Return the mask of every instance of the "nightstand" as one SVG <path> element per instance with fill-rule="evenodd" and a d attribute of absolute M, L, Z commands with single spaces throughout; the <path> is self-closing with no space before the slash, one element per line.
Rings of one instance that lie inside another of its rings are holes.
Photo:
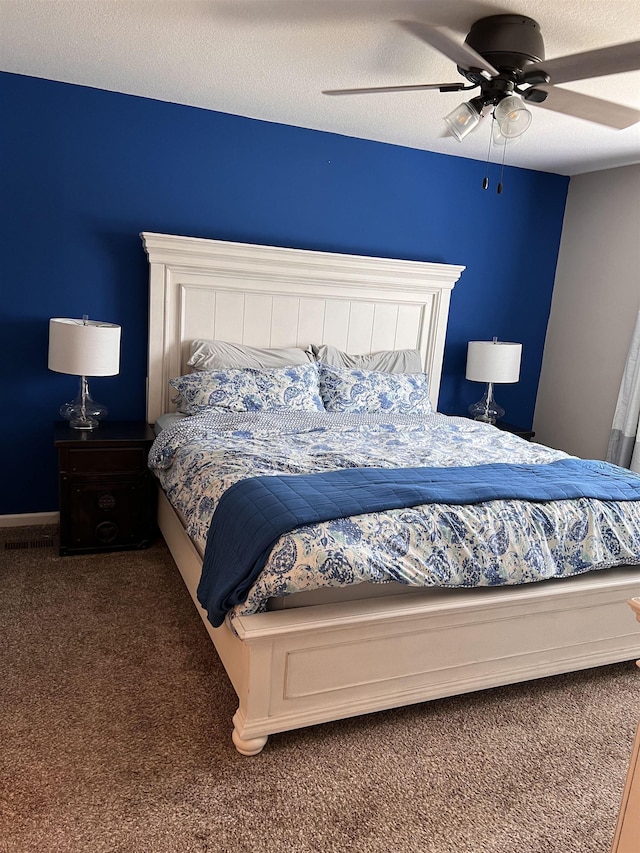
<path fill-rule="evenodd" d="M 148 451 L 154 439 L 153 430 L 144 422 L 111 422 L 107 421 L 94 430 L 73 430 L 67 422 L 55 424 L 55 445 L 58 451 L 60 512 L 60 555 L 65 555 L 144 548 L 151 544 L 156 534 L 156 505 L 157 495 L 155 481 L 147 466 Z"/>
<path fill-rule="evenodd" d="M 530 440 L 535 436 L 535 432 L 532 430 L 528 430 L 518 426 L 502 421 L 496 421 L 495 426 L 499 429 L 514 434 L 526 440 Z"/>

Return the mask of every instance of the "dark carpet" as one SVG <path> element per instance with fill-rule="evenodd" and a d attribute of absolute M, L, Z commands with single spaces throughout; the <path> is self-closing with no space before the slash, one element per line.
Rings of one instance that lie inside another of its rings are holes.
<path fill-rule="evenodd" d="M 272 736 L 262 754 L 250 759 L 237 754 L 230 739 L 236 697 L 164 543 L 145 551 L 60 558 L 46 543 L 54 528 L 0 530 L 0 851 L 155 853 L 214 851 L 222 853 L 342 853 L 609 853 L 640 708 L 640 673 L 632 662 L 471 694 Z M 34 537 L 44 543 L 42 548 L 4 547 Z"/>

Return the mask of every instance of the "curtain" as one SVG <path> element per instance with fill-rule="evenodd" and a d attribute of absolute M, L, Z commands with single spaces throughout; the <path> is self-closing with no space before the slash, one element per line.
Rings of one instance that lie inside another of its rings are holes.
<path fill-rule="evenodd" d="M 640 473 L 640 312 L 639 312 L 623 376 L 613 421 L 607 454 L 607 461 Z"/>

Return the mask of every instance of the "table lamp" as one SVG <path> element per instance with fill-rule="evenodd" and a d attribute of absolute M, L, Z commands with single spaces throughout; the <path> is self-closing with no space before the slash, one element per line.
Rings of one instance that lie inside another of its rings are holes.
<path fill-rule="evenodd" d="M 493 383 L 516 383 L 519 379 L 522 343 L 500 342 L 494 337 L 492 341 L 472 341 L 468 343 L 466 370 L 466 379 L 487 383 L 484 395 L 478 402 L 469 406 L 469 413 L 474 419 L 493 424 L 506 413 L 495 401 L 493 395 Z"/>
<path fill-rule="evenodd" d="M 81 319 L 52 318 L 49 323 L 49 341 L 48 368 L 57 372 L 80 376 L 80 384 L 78 396 L 71 402 L 64 404 L 60 409 L 61 416 L 70 422 L 70 426 L 75 429 L 89 430 L 97 428 L 100 419 L 107 415 L 107 407 L 94 401 L 90 395 L 87 377 L 118 375 L 119 369 L 121 327 L 114 324 L 91 320 L 86 315 Z"/>

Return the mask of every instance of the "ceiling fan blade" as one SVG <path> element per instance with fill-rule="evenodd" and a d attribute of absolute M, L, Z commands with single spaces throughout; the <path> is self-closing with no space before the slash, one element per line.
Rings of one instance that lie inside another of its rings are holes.
<path fill-rule="evenodd" d="M 556 58 L 548 61 L 544 60 L 534 66 L 539 68 L 548 73 L 553 84 L 557 84 L 636 70 L 640 70 L 640 41 L 636 41 Z"/>
<path fill-rule="evenodd" d="M 547 109 L 618 129 L 623 129 L 640 121 L 640 111 L 623 105 L 553 86 L 536 86 L 535 90 L 546 92 L 548 96 L 545 101 L 535 105 Z"/>
<path fill-rule="evenodd" d="M 464 70 L 477 69 L 486 73 L 487 79 L 500 73 L 478 53 L 466 44 L 458 40 L 456 34 L 446 28 L 432 26 L 418 21 L 402 20 L 395 20 L 396 23 L 452 60 Z"/>
<path fill-rule="evenodd" d="M 462 83 L 437 83 L 435 84 L 426 84 L 404 85 L 375 87 L 329 90 L 323 90 L 322 94 L 331 95 L 348 95 L 369 93 L 392 92 L 434 90 L 459 91 L 468 88 Z"/>

